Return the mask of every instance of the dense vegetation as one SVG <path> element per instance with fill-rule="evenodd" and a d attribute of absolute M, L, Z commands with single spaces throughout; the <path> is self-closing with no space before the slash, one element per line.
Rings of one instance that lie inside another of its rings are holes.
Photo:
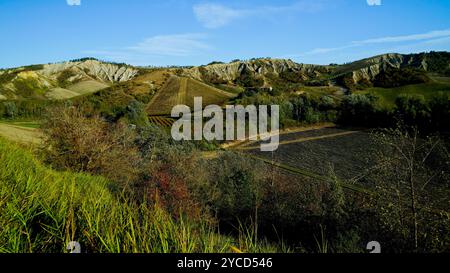
<path fill-rule="evenodd" d="M 372 94 L 355 94 L 347 97 L 343 100 L 338 121 L 341 124 L 346 125 L 370 127 L 395 127 L 399 122 L 407 126 L 419 128 L 421 132 L 426 134 L 439 132 L 442 133 L 449 133 L 448 120 L 450 117 L 450 105 L 449 96 L 444 93 L 439 93 L 428 102 L 422 95 L 399 95 L 395 101 L 395 107 L 391 109 L 380 106 L 378 98 Z"/>
<path fill-rule="evenodd" d="M 32 156 L 29 151 L 0 139 L 0 216 L 0 252 L 23 253 L 27 252 L 42 253 L 56 253 L 67 252 L 66 246 L 71 241 L 77 241 L 81 244 L 82 252 L 95 253 L 105 252 L 109 253 L 136 252 L 154 253 L 183 252 L 232 252 L 232 247 L 252 252 L 269 252 L 277 250 L 262 242 L 256 242 L 244 229 L 236 239 L 218 234 L 213 223 L 205 220 L 180 217 L 174 218 L 157 204 L 152 206 L 130 200 L 118 191 L 110 190 L 117 187 L 105 178 L 78 173 L 56 171 L 44 166 Z"/>
<path fill-rule="evenodd" d="M 42 99 L 36 83 L 16 81 L 21 91 L 38 96 L 31 99 L 0 101 L 0 118 L 11 120 L 40 119 L 44 140 L 39 149 L 24 148 L 0 139 L 0 252 L 62 252 L 69 241 L 79 241 L 86 252 L 212 252 L 240 251 L 251 252 L 277 251 L 313 252 L 363 252 L 367 241 L 382 240 L 384 252 L 447 252 L 450 238 L 448 204 L 450 190 L 449 139 L 450 101 L 447 84 L 434 82 L 422 71 L 406 68 L 384 70 L 373 82 L 363 80 L 355 84 L 348 74 L 332 80 L 292 70 L 258 76 L 246 70 L 232 83 L 226 82 L 217 75 L 208 73 L 200 66 L 200 73 L 209 84 L 238 95 L 231 103 L 247 105 L 280 105 L 280 123 L 284 127 L 334 122 L 340 126 L 370 129 L 351 141 L 351 145 L 360 145 L 368 160 L 356 176 L 348 177 L 327 159 L 336 155 L 338 142 L 330 142 L 330 147 L 318 160 L 324 161 L 320 174 L 314 160 L 296 154 L 295 144 L 283 146 L 290 151 L 279 165 L 274 164 L 274 154 L 266 154 L 265 160 L 260 154 L 218 149 L 217 143 L 199 142 L 175 142 L 165 128 L 151 125 L 146 109 L 155 92 L 148 85 L 133 81 L 115 84 L 101 91 L 67 100 L 53 101 Z M 442 76 L 446 68 L 444 62 L 430 61 L 430 70 Z M 56 80 L 63 87 L 74 74 L 66 71 Z M 316 170 L 297 170 L 300 160 L 308 161 Z M 204 84 L 196 83 L 195 89 L 202 93 L 211 88 Z M 11 74 L 0 74 L 0 81 L 11 81 Z M 317 146 L 302 146 L 305 150 Z"/>
<path fill-rule="evenodd" d="M 232 245 L 243 251 L 350 252 L 364 251 L 364 243 L 375 238 L 390 243 L 385 247 L 387 252 L 420 251 L 444 251 L 449 237 L 445 200 L 449 189 L 449 160 L 444 143 L 435 138 L 423 143 L 413 135 L 399 131 L 385 131 L 376 137 L 379 142 L 378 153 L 373 155 L 375 172 L 364 173 L 361 178 L 366 185 L 372 185 L 378 190 L 369 195 L 365 192 L 350 192 L 344 189 L 342 179 L 331 169 L 324 178 L 301 177 L 278 171 L 260 161 L 232 152 L 220 152 L 215 158 L 204 158 L 196 143 L 174 142 L 165 131 L 152 125 L 130 126 L 125 120 L 112 122 L 73 107 L 64 107 L 50 113 L 42 127 L 46 136 L 43 148 L 35 155 L 46 162 L 46 167 L 24 150 L 4 141 L 0 142 L 2 166 L 0 172 L 2 210 L 0 221 L 4 227 L 0 237 L 1 251 L 40 252 L 61 252 L 68 241 L 78 240 L 88 252 L 154 252 L 229 251 Z M 414 166 L 413 187 L 410 183 L 391 185 L 385 181 L 410 181 L 411 177 L 406 168 L 403 173 L 398 170 L 410 166 L 390 151 L 390 145 L 402 145 L 398 154 L 410 154 L 408 149 L 414 149 L 413 158 L 409 158 Z M 389 205 L 394 191 L 402 195 L 400 201 Z M 411 188 L 415 191 L 414 203 L 415 214 L 411 209 Z M 218 235 L 217 226 L 226 236 Z M 431 195 L 436 202 L 429 202 Z M 386 167 L 386 159 L 392 163 Z"/>
<path fill-rule="evenodd" d="M 425 72 L 420 70 L 408 68 L 399 68 L 401 69 L 393 68 L 388 68 L 381 73 L 376 76 L 374 82 L 374 86 L 378 87 L 389 88 L 397 87 L 407 85 L 425 83 L 430 82 L 430 78 L 426 74 Z"/>

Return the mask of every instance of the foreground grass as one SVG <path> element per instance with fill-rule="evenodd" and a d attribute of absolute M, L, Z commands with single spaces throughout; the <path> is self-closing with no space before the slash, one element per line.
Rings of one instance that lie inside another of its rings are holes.
<path fill-rule="evenodd" d="M 156 206 L 140 205 L 113 194 L 110 189 L 110 183 L 104 178 L 75 173 L 54 171 L 44 166 L 34 158 L 30 152 L 0 138 L 0 252 L 21 253 L 25 252 L 54 253 L 67 252 L 66 245 L 71 241 L 77 241 L 81 244 L 82 252 L 109 253 L 151 253 L 228 252 L 237 249 L 248 252 L 274 252 L 278 250 L 263 242 L 260 242 L 251 237 L 251 232 L 243 228 L 237 238 L 219 235 L 215 230 L 214 226 L 205 221 L 192 221 L 183 217 L 175 219 Z"/>

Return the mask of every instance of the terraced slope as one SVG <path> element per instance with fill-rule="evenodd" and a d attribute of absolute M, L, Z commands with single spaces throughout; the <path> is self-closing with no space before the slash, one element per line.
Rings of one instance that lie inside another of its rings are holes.
<path fill-rule="evenodd" d="M 213 104 L 222 105 L 236 95 L 221 90 L 208 85 L 196 80 L 172 75 L 167 80 L 163 87 L 159 90 L 147 106 L 147 113 L 151 116 L 155 116 L 170 115 L 171 111 L 174 106 L 182 104 L 187 105 L 192 108 L 194 105 L 194 97 L 203 97 L 203 105 L 209 105 Z"/>

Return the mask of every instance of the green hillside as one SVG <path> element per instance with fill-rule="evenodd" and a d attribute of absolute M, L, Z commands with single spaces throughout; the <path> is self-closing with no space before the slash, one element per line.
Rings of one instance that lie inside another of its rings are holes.
<path fill-rule="evenodd" d="M 390 108 L 394 106 L 396 98 L 400 95 L 406 94 L 407 95 L 422 95 L 427 100 L 429 100 L 438 94 L 442 93 L 450 95 L 450 83 L 440 82 L 432 81 L 434 82 L 413 85 L 409 85 L 393 88 L 383 88 L 375 87 L 369 88 L 363 91 L 355 92 L 358 93 L 366 94 L 370 93 L 375 95 L 380 98 L 380 103 L 385 106 Z"/>

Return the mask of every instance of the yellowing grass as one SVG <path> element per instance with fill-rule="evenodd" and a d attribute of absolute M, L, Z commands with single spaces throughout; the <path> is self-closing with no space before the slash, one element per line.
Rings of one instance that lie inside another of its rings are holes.
<path fill-rule="evenodd" d="M 26 144 L 31 143 L 37 144 L 41 142 L 42 138 L 42 134 L 37 130 L 39 129 L 33 128 L 25 127 L 13 124 L 5 123 L 0 122 L 0 136 L 4 137 L 13 141 Z"/>

